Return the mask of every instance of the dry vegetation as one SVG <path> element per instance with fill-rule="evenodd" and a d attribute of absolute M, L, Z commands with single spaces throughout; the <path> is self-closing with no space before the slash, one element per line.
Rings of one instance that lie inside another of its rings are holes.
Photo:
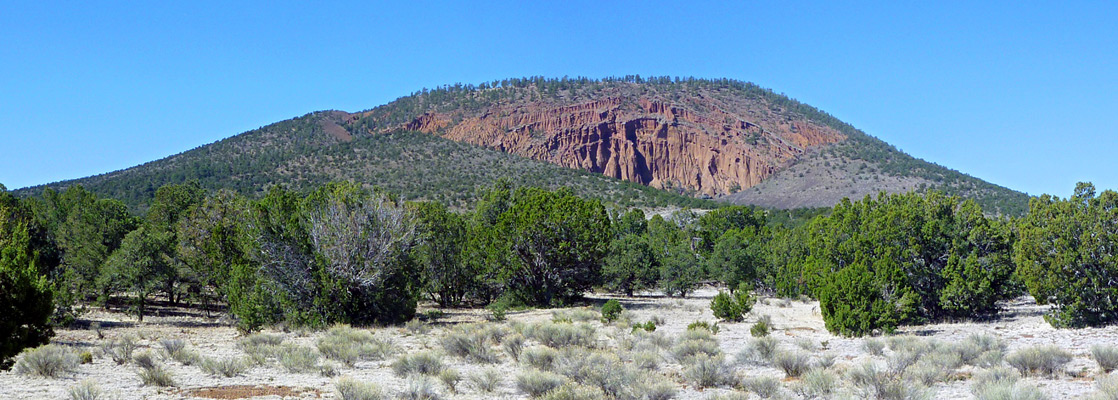
<path fill-rule="evenodd" d="M 1118 391 L 1118 379 L 1107 374 L 1114 368 L 1116 328 L 1057 330 L 1042 321 L 1044 308 L 1023 300 L 1006 305 L 1008 310 L 997 321 L 911 326 L 892 336 L 857 339 L 832 336 L 823 327 L 817 303 L 763 298 L 743 322 L 715 324 L 707 305 L 713 290 L 704 290 L 685 300 L 657 297 L 618 298 L 626 309 L 615 323 L 602 323 L 595 307 L 509 312 L 507 322 L 488 322 L 484 310 L 446 309 L 438 320 L 398 327 L 360 328 L 338 326 L 322 331 L 272 329 L 242 337 L 220 317 L 208 319 L 189 310 L 167 309 L 141 324 L 120 313 L 95 312 L 85 315 L 79 329 L 62 329 L 50 345 L 25 351 L 12 371 L 0 373 L 0 399 L 70 398 L 75 399 L 284 398 L 393 399 L 767 399 L 865 398 L 886 399 L 1113 399 Z M 771 334 L 754 338 L 750 327 L 768 316 Z M 653 331 L 632 325 L 647 321 L 658 323 Z M 591 297 L 599 305 L 605 296 Z"/>

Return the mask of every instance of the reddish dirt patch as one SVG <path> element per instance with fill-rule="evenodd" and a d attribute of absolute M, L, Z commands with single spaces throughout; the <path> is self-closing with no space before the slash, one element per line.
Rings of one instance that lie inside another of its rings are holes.
<path fill-rule="evenodd" d="M 227 386 L 200 388 L 186 390 L 182 393 L 189 397 L 213 399 L 246 399 L 261 396 L 280 396 L 281 398 L 296 397 L 310 397 L 319 398 L 320 394 L 317 390 L 306 388 L 297 388 L 282 386 L 264 386 L 235 385 L 231 386 Z"/>

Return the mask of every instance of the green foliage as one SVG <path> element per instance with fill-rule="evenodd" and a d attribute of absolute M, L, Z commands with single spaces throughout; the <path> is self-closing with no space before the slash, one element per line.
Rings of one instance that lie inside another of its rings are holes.
<path fill-rule="evenodd" d="M 755 227 L 748 227 L 741 229 L 730 229 L 715 239 L 710 256 L 707 260 L 707 271 L 711 277 L 716 277 L 733 290 L 743 283 L 748 287 L 755 285 L 759 277 L 759 272 L 764 270 L 764 243 L 759 236 Z"/>
<path fill-rule="evenodd" d="M 610 323 L 618 319 L 621 315 L 623 308 L 621 304 L 615 299 L 609 299 L 601 308 L 601 318 L 605 323 Z"/>
<path fill-rule="evenodd" d="M 450 212 L 445 206 L 439 203 L 423 202 L 409 204 L 409 210 L 417 217 L 417 227 L 418 245 L 412 249 L 412 257 L 421 267 L 423 285 L 426 293 L 441 306 L 446 307 L 460 305 L 476 286 L 474 282 L 478 272 L 472 269 L 472 265 L 464 260 L 464 250 L 467 240 L 467 227 L 465 219 L 458 214 Z"/>
<path fill-rule="evenodd" d="M 49 322 L 54 309 L 53 299 L 54 291 L 41 267 L 42 261 L 33 237 L 35 230 L 30 211 L 27 206 L 6 192 L 0 192 L 0 315 L 4 316 L 0 321 L 0 371 L 11 367 L 13 357 L 24 349 L 47 343 L 54 332 Z"/>
<path fill-rule="evenodd" d="M 750 294 L 748 284 L 742 281 L 737 291 L 733 294 L 726 293 L 721 291 L 713 297 L 710 306 L 715 317 L 723 320 L 739 322 L 744 319 L 744 315 L 750 312 L 755 300 Z"/>
<path fill-rule="evenodd" d="M 612 240 L 608 254 L 602 267 L 602 272 L 604 284 L 609 290 L 631 296 L 636 291 L 654 287 L 658 278 L 658 268 L 656 256 L 650 245 L 647 236 L 631 233 L 627 233 L 619 238 Z"/>
<path fill-rule="evenodd" d="M 173 246 L 173 238 L 169 232 L 150 228 L 145 226 L 130 232 L 121 243 L 121 247 L 107 259 L 98 282 L 105 293 L 127 293 L 132 297 L 133 309 L 142 322 L 149 295 L 158 289 L 168 276 L 173 274 L 171 262 L 165 251 Z"/>
<path fill-rule="evenodd" d="M 660 264 L 660 289 L 670 296 L 675 295 L 685 297 L 697 287 L 703 275 L 703 268 L 700 260 L 687 243 L 677 243 L 672 246 L 662 258 Z"/>
<path fill-rule="evenodd" d="M 1013 268 L 1009 258 L 1011 238 L 1005 226 L 984 216 L 976 203 L 932 192 L 925 194 L 882 195 L 857 202 L 842 201 L 828 216 L 818 218 L 802 229 L 808 230 L 809 246 L 802 263 L 785 263 L 783 277 L 799 276 L 820 300 L 821 309 L 829 331 L 845 335 L 864 335 L 876 330 L 891 331 L 901 324 L 955 317 L 976 317 L 997 312 L 997 301 L 1011 296 Z"/>
<path fill-rule="evenodd" d="M 528 304 L 547 306 L 561 303 L 577 297 L 598 282 L 603 258 L 608 245 L 610 228 L 608 216 L 600 202 L 577 197 L 569 190 L 550 191 L 534 188 L 521 188 L 513 195 L 509 209 L 498 216 L 496 227 L 502 236 L 502 246 L 512 255 L 515 262 L 505 267 L 498 275 L 509 291 Z"/>
<path fill-rule="evenodd" d="M 771 325 L 771 318 L 766 315 L 760 318 L 751 326 L 750 330 L 751 336 L 756 338 L 768 336 L 772 328 Z"/>
<path fill-rule="evenodd" d="M 1055 327 L 1077 327 L 1108 324 L 1118 321 L 1118 287 L 1112 283 L 1118 276 L 1118 261 L 1112 255 L 1118 240 L 1113 233 L 1118 227 L 1118 193 L 1108 190 L 1096 195 L 1094 185 L 1081 182 L 1068 200 L 1046 195 L 1031 200 L 1029 212 L 1018 224 L 1019 237 L 1014 250 L 1019 275 L 1038 304 L 1051 304 L 1055 307 L 1045 319 Z"/>

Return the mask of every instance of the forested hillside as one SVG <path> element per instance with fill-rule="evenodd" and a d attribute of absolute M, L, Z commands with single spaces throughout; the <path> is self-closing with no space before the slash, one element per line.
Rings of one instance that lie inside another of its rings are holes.
<path fill-rule="evenodd" d="M 17 196 L 37 196 L 47 187 L 58 190 L 77 183 L 102 196 L 121 199 L 133 210 L 143 206 L 160 186 L 197 180 L 206 189 L 228 188 L 253 197 L 278 184 L 299 190 L 334 180 L 347 180 L 388 188 L 404 198 L 441 200 L 453 207 L 466 207 L 474 188 L 506 177 L 519 184 L 553 188 L 570 185 L 576 193 L 623 206 L 699 206 L 701 198 L 773 208 L 830 207 L 846 196 L 857 200 L 869 194 L 935 190 L 976 200 L 988 214 L 1023 215 L 1028 196 L 910 156 L 816 108 L 749 83 L 731 80 L 627 77 L 600 80 L 526 78 L 426 89 L 364 112 L 323 111 L 283 121 L 160 160 L 106 174 L 17 190 Z"/>

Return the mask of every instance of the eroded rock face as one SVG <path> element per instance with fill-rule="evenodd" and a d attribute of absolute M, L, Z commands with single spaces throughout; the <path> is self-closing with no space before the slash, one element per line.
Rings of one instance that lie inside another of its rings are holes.
<path fill-rule="evenodd" d="M 579 168 L 659 188 L 681 188 L 714 196 L 719 196 L 756 185 L 790 163 L 794 157 L 811 147 L 843 140 L 845 136 L 831 128 L 785 115 L 775 108 L 756 100 L 741 102 L 702 96 L 688 99 L 685 106 L 646 93 L 638 96 L 604 95 L 599 98 L 567 103 L 542 101 L 491 105 L 472 116 L 458 112 L 429 112 L 416 117 L 402 128 L 441 135 L 449 139 L 489 147 L 571 168 Z"/>

